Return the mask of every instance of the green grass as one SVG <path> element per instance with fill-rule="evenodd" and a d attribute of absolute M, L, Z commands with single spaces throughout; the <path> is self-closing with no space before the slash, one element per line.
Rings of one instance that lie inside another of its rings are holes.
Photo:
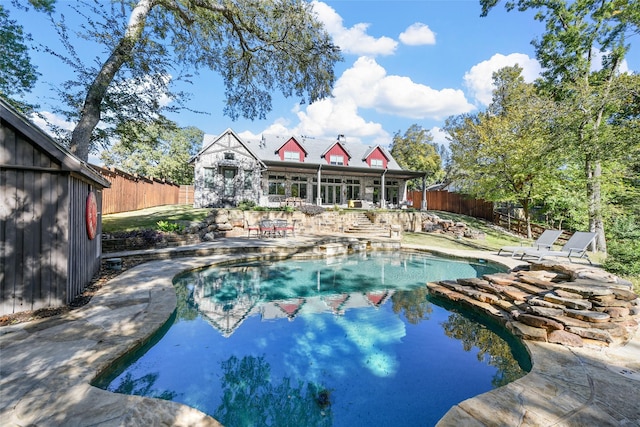
<path fill-rule="evenodd" d="M 439 247 L 451 249 L 470 250 L 484 250 L 495 251 L 504 246 L 516 246 L 521 244 L 527 245 L 531 242 L 526 239 L 514 237 L 490 226 L 488 222 L 467 216 L 445 212 L 435 211 L 434 213 L 442 219 L 451 220 L 455 222 L 463 222 L 473 229 L 485 233 L 485 239 L 473 239 L 462 237 L 458 239 L 450 235 L 429 233 L 403 233 L 403 243 L 412 244 L 416 244 Z"/>
<path fill-rule="evenodd" d="M 103 232 L 108 233 L 149 229 L 158 229 L 157 221 L 165 221 L 169 223 L 177 223 L 183 226 L 187 226 L 199 222 L 205 218 L 211 209 L 196 209 L 189 205 L 165 205 L 139 210 L 114 214 L 104 215 L 102 221 Z"/>

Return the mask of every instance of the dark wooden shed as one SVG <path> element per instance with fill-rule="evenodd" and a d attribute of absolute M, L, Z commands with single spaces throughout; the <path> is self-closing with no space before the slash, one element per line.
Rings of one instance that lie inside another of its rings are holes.
<path fill-rule="evenodd" d="M 86 163 L 74 156 L 16 110 L 0 98 L 0 315 L 65 305 L 81 293 L 100 267 L 101 249 L 101 219 L 102 189 L 110 186 L 109 182 Z"/>

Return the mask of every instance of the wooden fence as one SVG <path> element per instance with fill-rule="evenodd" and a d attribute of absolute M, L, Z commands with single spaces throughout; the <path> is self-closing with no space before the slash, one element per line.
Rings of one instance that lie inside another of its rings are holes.
<path fill-rule="evenodd" d="M 182 186 L 161 180 L 129 174 L 114 168 L 109 169 L 92 166 L 111 183 L 111 187 L 103 190 L 102 215 L 108 214 L 131 211 L 162 205 L 177 204 L 193 204 L 193 186 Z"/>
<path fill-rule="evenodd" d="M 478 218 L 482 218 L 490 221 L 494 221 L 494 208 L 493 203 L 480 199 L 473 199 L 458 193 L 451 193 L 444 190 L 442 191 L 430 191 L 426 192 L 426 206 L 428 210 L 437 210 L 461 214 Z M 420 191 L 413 191 L 412 198 L 414 207 L 420 208 L 422 204 L 422 196 L 424 194 Z"/>
<path fill-rule="evenodd" d="M 493 222 L 501 227 L 502 227 L 522 236 L 527 236 L 527 230 L 526 221 L 520 219 L 506 214 L 495 211 Z M 535 239 L 539 237 L 547 228 L 532 223 L 531 226 L 532 237 Z M 557 244 L 565 244 L 572 234 L 571 232 L 565 230 L 560 236 L 557 241 Z"/>

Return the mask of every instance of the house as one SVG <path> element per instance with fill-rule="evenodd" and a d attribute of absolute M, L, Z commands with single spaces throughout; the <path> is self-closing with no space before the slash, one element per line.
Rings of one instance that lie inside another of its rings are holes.
<path fill-rule="evenodd" d="M 0 315 L 49 307 L 63 306 L 71 301 L 84 290 L 101 266 L 101 224 L 102 190 L 111 184 L 88 165 L 69 152 L 7 103 L 0 99 L 0 266 Z"/>
<path fill-rule="evenodd" d="M 283 203 L 335 206 L 397 206 L 407 202 L 407 180 L 424 177 L 424 172 L 403 170 L 385 148 L 379 145 L 369 145 L 347 141 L 343 134 L 333 141 L 322 140 L 307 137 L 263 135 L 259 140 L 251 141 L 242 139 L 230 128 L 217 136 L 205 135 L 202 149 L 189 162 L 195 167 L 195 207 L 211 207 L 236 206 L 243 201 L 251 201 L 261 206 L 279 206 Z"/>

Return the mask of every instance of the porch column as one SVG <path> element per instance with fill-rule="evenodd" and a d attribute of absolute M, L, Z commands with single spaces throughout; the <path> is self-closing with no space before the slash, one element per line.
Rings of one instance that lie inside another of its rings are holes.
<path fill-rule="evenodd" d="M 409 182 L 405 180 L 404 182 L 403 180 L 403 188 L 402 197 L 400 201 L 402 202 L 406 202 L 407 200 L 407 182 Z"/>
<path fill-rule="evenodd" d="M 316 203 L 317 207 L 322 205 L 321 192 L 321 169 L 322 165 L 320 165 L 317 172 L 317 188 L 316 199 Z"/>
<path fill-rule="evenodd" d="M 386 169 L 385 169 L 381 177 L 381 189 L 380 208 L 383 209 L 386 207 L 385 180 L 385 175 L 387 171 Z"/>
<path fill-rule="evenodd" d="M 422 179 L 422 187 L 423 193 L 422 197 L 421 210 L 425 211 L 427 210 L 426 191 L 426 176 L 423 176 Z"/>

